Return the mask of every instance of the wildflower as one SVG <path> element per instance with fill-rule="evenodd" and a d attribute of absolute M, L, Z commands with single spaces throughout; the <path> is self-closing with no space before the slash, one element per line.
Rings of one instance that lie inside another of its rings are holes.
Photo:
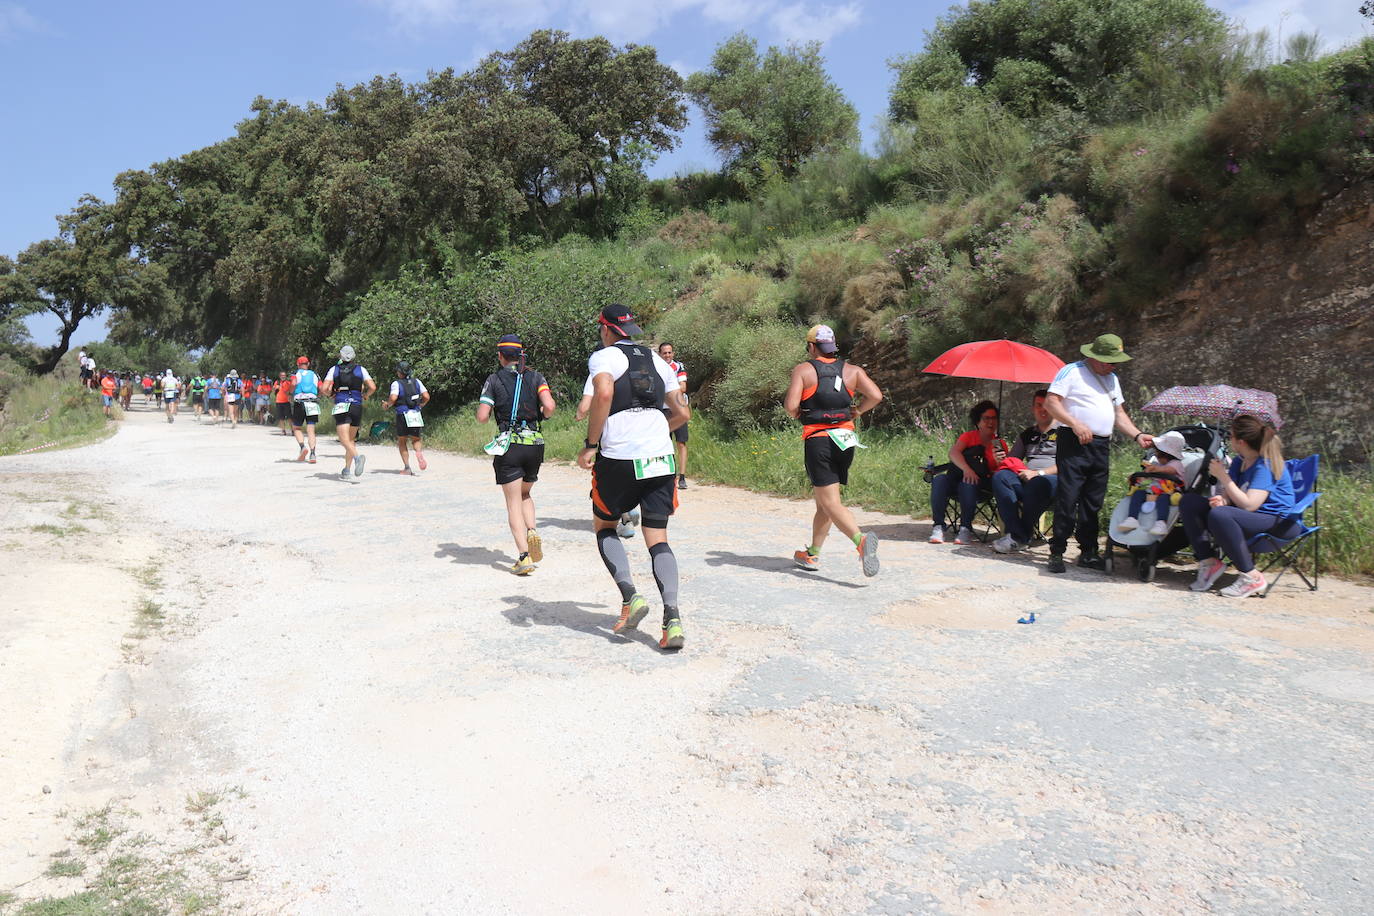
<path fill-rule="evenodd" d="M 1148 151 L 1147 148 L 1142 147 L 1135 150 L 1134 155 L 1138 157 L 1147 154 Z"/>

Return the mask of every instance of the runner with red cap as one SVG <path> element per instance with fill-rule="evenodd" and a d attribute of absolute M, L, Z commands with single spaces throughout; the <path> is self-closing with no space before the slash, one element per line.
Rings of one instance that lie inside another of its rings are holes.
<path fill-rule="evenodd" d="M 320 413 L 318 376 L 310 367 L 309 357 L 302 356 L 297 359 L 297 369 L 290 381 L 292 392 L 291 418 L 293 435 L 300 449 L 297 460 L 316 464 L 316 426 Z"/>

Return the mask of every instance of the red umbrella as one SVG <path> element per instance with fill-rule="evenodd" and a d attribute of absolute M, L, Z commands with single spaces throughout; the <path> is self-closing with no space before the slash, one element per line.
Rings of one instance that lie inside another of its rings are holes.
<path fill-rule="evenodd" d="M 1065 364 L 1053 354 L 1040 348 L 1005 339 L 965 343 L 952 348 L 941 355 L 922 371 L 949 376 L 999 380 L 999 414 L 1002 382 L 1048 384 Z"/>

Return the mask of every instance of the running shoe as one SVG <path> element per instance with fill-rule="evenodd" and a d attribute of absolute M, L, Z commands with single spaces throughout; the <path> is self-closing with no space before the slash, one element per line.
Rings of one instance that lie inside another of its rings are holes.
<path fill-rule="evenodd" d="M 684 631 L 679 618 L 672 618 L 664 625 L 659 645 L 661 649 L 678 650 L 682 649 L 685 643 Z"/>
<path fill-rule="evenodd" d="M 1191 590 L 1201 592 L 1209 590 L 1226 569 L 1226 564 L 1216 557 L 1200 560 L 1197 565 L 1197 575 L 1195 581 L 1189 585 Z"/>
<path fill-rule="evenodd" d="M 1016 540 L 1009 535 L 1006 535 L 993 542 L 993 549 L 1000 554 L 1011 554 L 1025 549 L 1028 544 Z"/>
<path fill-rule="evenodd" d="M 422 471 L 427 470 L 427 462 L 423 454 L 422 454 L 417 451 L 417 458 L 419 469 Z"/>
<path fill-rule="evenodd" d="M 352 475 L 349 469 L 346 468 L 340 472 L 340 479 L 344 480 L 348 480 L 352 479 Z"/>
<path fill-rule="evenodd" d="M 309 451 L 308 463 L 313 464 L 317 462 L 315 449 L 314 451 L 313 449 Z"/>
<path fill-rule="evenodd" d="M 1105 558 L 1099 553 L 1095 551 L 1091 552 L 1080 552 L 1077 562 L 1077 567 L 1098 570 L 1106 570 L 1106 565 Z"/>
<path fill-rule="evenodd" d="M 863 572 L 866 577 L 875 577 L 879 571 L 879 562 L 877 554 L 878 542 L 877 535 L 870 533 L 864 533 L 861 537 L 857 550 L 861 559 Z"/>
<path fill-rule="evenodd" d="M 510 571 L 517 576 L 525 576 L 530 574 L 536 567 L 534 562 L 528 555 L 520 558 L 510 567 Z"/>
<path fill-rule="evenodd" d="M 959 545 L 967 545 L 973 543 L 976 539 L 972 529 L 965 527 L 960 527 L 954 539 L 954 544 Z"/>
<path fill-rule="evenodd" d="M 541 562 L 543 558 L 542 543 L 541 537 L 533 529 L 527 530 L 527 537 L 528 553 L 531 559 L 536 562 Z"/>
<path fill-rule="evenodd" d="M 1221 596 L 1231 598 L 1243 598 L 1255 595 L 1263 595 L 1267 588 L 1267 583 L 1262 574 L 1257 570 L 1253 570 L 1249 573 L 1241 573 L 1234 582 L 1219 592 Z"/>
<path fill-rule="evenodd" d="M 298 462 L 302 462 L 306 461 L 307 457 L 313 457 L 307 446 L 301 446 L 300 451 L 296 460 Z"/>
<path fill-rule="evenodd" d="M 403 476 L 416 476 L 412 470 L 407 466 L 402 469 L 399 473 Z"/>
<path fill-rule="evenodd" d="M 936 544 L 940 544 L 944 543 L 944 526 L 940 525 L 933 525 L 929 539 L 929 543 Z"/>
<path fill-rule="evenodd" d="M 794 552 L 793 556 L 794 564 L 799 568 L 809 570 L 818 570 L 820 566 L 819 560 L 819 556 L 810 553 L 805 549 L 801 549 Z"/>
<path fill-rule="evenodd" d="M 680 474 L 677 478 L 677 489 L 684 490 L 688 488 L 685 476 Z"/>
<path fill-rule="evenodd" d="M 635 534 L 635 528 L 639 523 L 639 511 L 635 509 L 622 514 L 619 522 L 616 527 L 616 531 L 619 536 L 624 539 L 634 538 Z"/>
<path fill-rule="evenodd" d="M 649 607 L 644 598 L 636 592 L 628 602 L 623 604 L 619 618 L 613 627 L 613 633 L 620 634 L 626 631 L 635 629 L 648 613 Z"/>
<path fill-rule="evenodd" d="M 353 471 L 355 476 L 360 477 L 363 473 L 365 462 L 365 456 L 360 454 L 355 457 L 353 464 Z"/>

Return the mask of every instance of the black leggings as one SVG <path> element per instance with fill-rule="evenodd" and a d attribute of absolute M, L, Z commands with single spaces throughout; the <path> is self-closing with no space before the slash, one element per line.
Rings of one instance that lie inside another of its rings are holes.
<path fill-rule="evenodd" d="M 1260 533 L 1272 533 L 1278 537 L 1287 538 L 1296 532 L 1296 524 L 1290 519 L 1262 512 L 1245 510 L 1232 506 L 1211 507 L 1206 497 L 1196 493 L 1183 494 L 1179 507 L 1184 527 L 1196 557 L 1199 561 L 1217 556 L 1218 552 L 1228 558 L 1241 573 L 1249 573 L 1256 567 L 1248 543 L 1249 539 Z M 1203 536 L 1210 531 L 1211 541 Z"/>

